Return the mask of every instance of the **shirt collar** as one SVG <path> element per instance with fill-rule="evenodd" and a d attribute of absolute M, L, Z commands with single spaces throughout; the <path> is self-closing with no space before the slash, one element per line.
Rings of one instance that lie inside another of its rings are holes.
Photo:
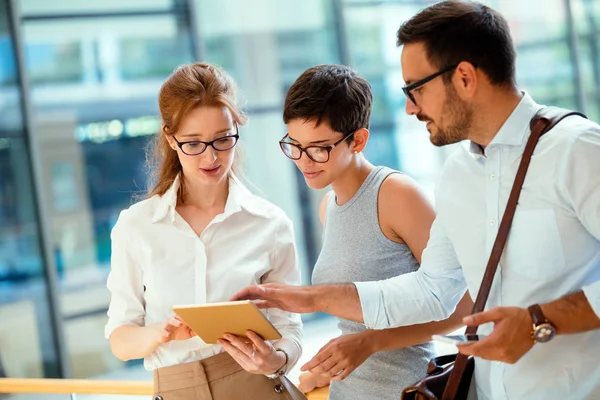
<path fill-rule="evenodd" d="M 224 219 L 240 211 L 244 210 L 255 216 L 267 218 L 268 214 L 263 202 L 256 196 L 250 192 L 236 176 L 232 174 L 228 180 L 229 184 L 229 192 L 224 211 L 221 219 Z M 175 221 L 177 198 L 180 186 L 180 174 L 178 174 L 170 187 L 165 194 L 159 197 L 159 202 L 151 222 L 155 223 L 167 217 L 168 216 L 171 223 Z"/>
<path fill-rule="evenodd" d="M 526 92 L 522 92 L 523 96 L 519 103 L 494 137 L 487 147 L 499 145 L 516 146 L 521 146 L 528 135 L 530 130 L 529 125 L 531 119 L 541 106 L 536 103 Z M 484 151 L 480 145 L 470 141 L 469 151 L 475 155 L 480 156 L 484 155 Z"/>
<path fill-rule="evenodd" d="M 263 200 L 253 194 L 239 179 L 236 175 L 231 174 L 229 180 L 229 192 L 227 201 L 225 206 L 224 215 L 225 218 L 233 214 L 242 210 L 259 217 L 268 218 L 269 216 L 268 211 Z"/>

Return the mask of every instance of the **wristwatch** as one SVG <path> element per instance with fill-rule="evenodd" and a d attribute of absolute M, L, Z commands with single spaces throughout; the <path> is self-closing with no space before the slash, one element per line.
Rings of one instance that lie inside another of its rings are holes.
<path fill-rule="evenodd" d="M 289 360 L 289 357 L 286 351 L 282 349 L 276 347 L 275 351 L 279 351 L 283 353 L 285 356 L 285 361 L 283 365 L 276 371 L 272 374 L 266 374 L 265 376 L 270 379 L 276 379 L 280 377 L 286 373 Z"/>
<path fill-rule="evenodd" d="M 533 324 L 533 329 L 531 333 L 533 341 L 536 343 L 544 343 L 548 342 L 554 338 L 556 334 L 556 327 L 549 321 L 545 317 L 539 304 L 535 304 L 528 307 L 528 308 Z"/>

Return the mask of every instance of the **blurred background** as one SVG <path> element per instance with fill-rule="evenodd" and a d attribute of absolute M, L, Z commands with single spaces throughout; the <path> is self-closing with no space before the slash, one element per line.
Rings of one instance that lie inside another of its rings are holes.
<path fill-rule="evenodd" d="M 266 198 L 282 207 L 294 221 L 304 280 L 308 284 L 320 246 L 320 225 L 316 211 L 322 194 L 308 189 L 293 163 L 281 154 L 277 142 L 286 132 L 281 116 L 285 91 L 304 70 L 319 63 L 341 63 L 350 65 L 371 82 L 375 97 L 371 138 L 365 154 L 373 163 L 387 165 L 412 175 L 432 197 L 436 176 L 450 148 L 438 149 L 430 144 L 423 124 L 404 114 L 403 80 L 394 36 L 399 24 L 433 1 L 411 0 L 0 0 L 0 377 L 65 377 L 84 378 L 132 376 L 142 371 L 141 362 L 122 363 L 112 355 L 103 334 L 109 295 L 105 284 L 110 265 L 110 232 L 120 211 L 146 190 L 145 147 L 159 128 L 156 100 L 160 84 L 177 65 L 200 60 L 221 65 L 235 78 L 241 88 L 251 122 L 240 130 L 245 153 L 247 177 Z M 597 122 L 600 118 L 600 0 L 491 0 L 483 2 L 501 11 L 509 21 L 518 51 L 518 83 L 539 102 L 580 110 Z M 335 335 L 335 324 L 325 317 L 305 316 L 308 342 L 305 356 L 311 358 L 324 336 Z"/>

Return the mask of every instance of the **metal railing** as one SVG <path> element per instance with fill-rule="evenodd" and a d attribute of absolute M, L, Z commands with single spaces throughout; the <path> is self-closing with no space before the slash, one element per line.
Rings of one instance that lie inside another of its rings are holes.
<path fill-rule="evenodd" d="M 153 383 L 150 381 L 127 381 L 71 379 L 44 379 L 22 378 L 0 378 L 0 393 L 8 393 L 12 394 L 23 393 L 56 394 L 65 394 L 70 395 L 72 400 L 75 400 L 77 394 L 87 394 L 136 395 L 140 396 L 145 395 L 152 395 L 153 391 Z M 329 388 L 325 387 L 313 391 L 307 394 L 308 400 L 327 400 L 329 393 Z"/>

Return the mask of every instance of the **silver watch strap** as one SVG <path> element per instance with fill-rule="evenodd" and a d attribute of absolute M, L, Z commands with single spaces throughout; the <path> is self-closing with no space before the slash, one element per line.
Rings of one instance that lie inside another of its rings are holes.
<path fill-rule="evenodd" d="M 283 353 L 285 356 L 285 361 L 283 365 L 276 371 L 272 374 L 270 374 L 264 375 L 267 377 L 271 379 L 276 379 L 283 375 L 287 374 L 287 369 L 289 361 L 289 357 L 288 353 L 284 350 L 280 348 L 275 348 L 275 351 L 279 351 Z"/>

